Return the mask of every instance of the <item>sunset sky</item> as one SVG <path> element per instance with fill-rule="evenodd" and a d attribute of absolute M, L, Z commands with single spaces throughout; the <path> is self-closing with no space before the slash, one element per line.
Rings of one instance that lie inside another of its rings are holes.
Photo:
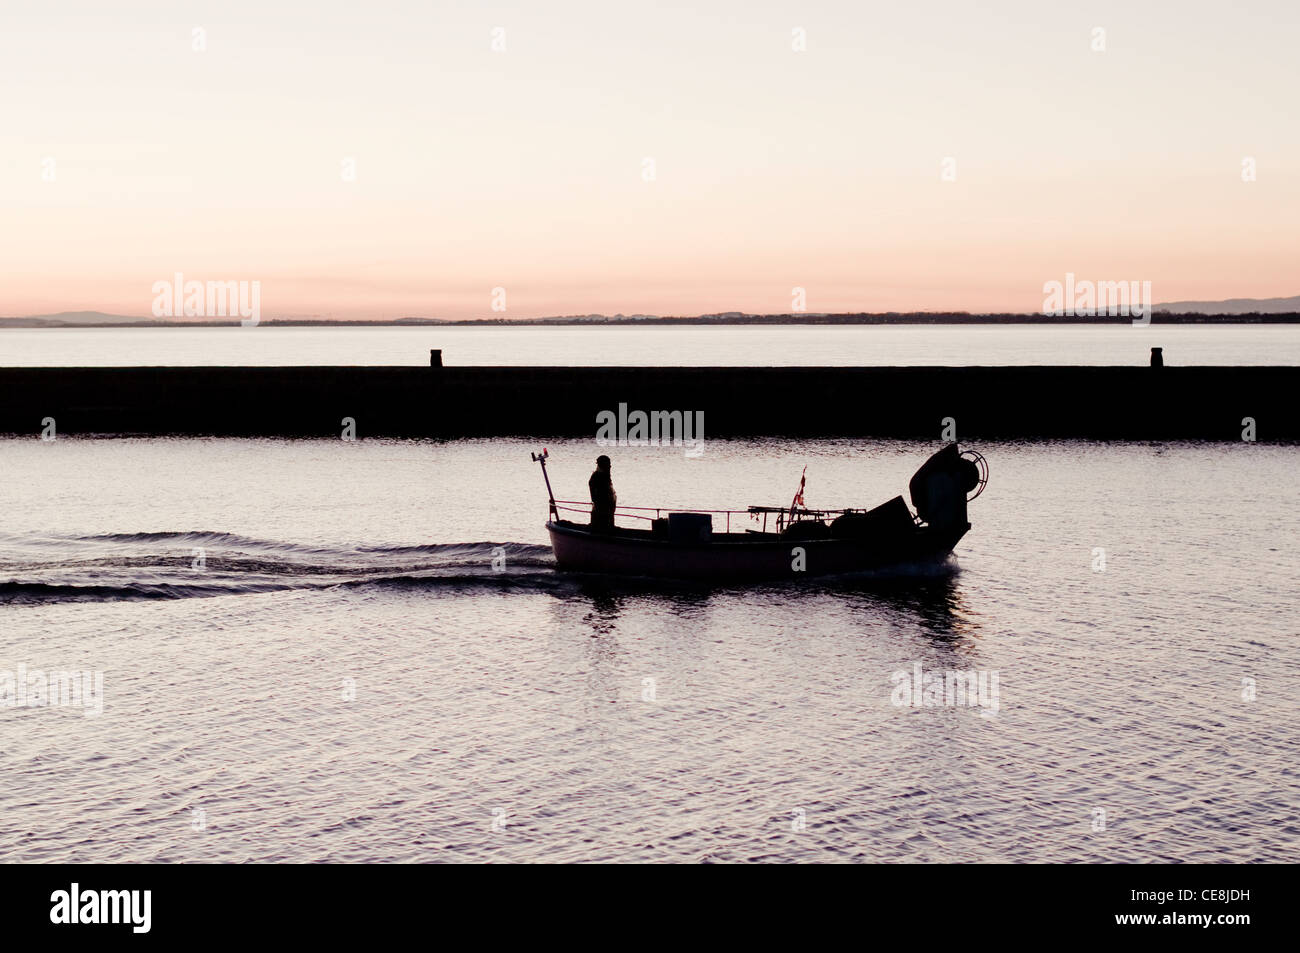
<path fill-rule="evenodd" d="M 1300 295 L 1300 3 L 1276 2 L 773 2 L 756 0 L 632 3 L 309 2 L 76 2 L 5 0 L 0 21 L 0 315 L 86 310 L 148 316 L 156 280 L 260 280 L 264 316 L 515 318 L 590 313 L 789 312 L 794 287 L 805 287 L 808 311 L 1040 310 L 1047 280 L 1151 280 L 1155 301 Z M 491 311 L 495 287 L 506 289 L 506 313 Z M 955 159 L 955 181 L 943 181 L 944 158 Z M 1258 180 L 1242 181 L 1248 156 Z"/>

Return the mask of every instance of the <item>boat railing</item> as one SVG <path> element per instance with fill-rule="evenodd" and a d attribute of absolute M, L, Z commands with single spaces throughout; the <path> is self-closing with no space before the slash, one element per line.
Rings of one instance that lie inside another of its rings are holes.
<path fill-rule="evenodd" d="M 851 509 L 819 509 L 759 506 L 752 506 L 738 510 L 662 506 L 658 507 L 644 507 L 620 505 L 615 507 L 615 515 L 648 521 L 659 519 L 670 513 L 698 513 L 725 516 L 725 532 L 730 533 L 730 520 L 733 515 L 756 519 L 761 515 L 763 519 L 763 532 L 767 532 L 767 519 L 770 514 L 776 514 L 778 533 L 786 523 L 806 519 L 821 519 L 855 511 Z M 572 501 L 554 500 L 553 509 L 583 514 L 589 517 L 592 504 L 587 501 Z"/>

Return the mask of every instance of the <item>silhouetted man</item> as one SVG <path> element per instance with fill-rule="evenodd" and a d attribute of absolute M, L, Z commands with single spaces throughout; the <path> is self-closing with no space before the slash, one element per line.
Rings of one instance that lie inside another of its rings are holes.
<path fill-rule="evenodd" d="M 616 505 L 616 494 L 612 485 L 611 472 L 611 462 L 608 456 L 602 455 L 597 458 L 597 468 L 589 479 L 589 487 L 592 503 L 590 526 L 593 531 L 602 532 L 612 532 L 614 528 L 614 513 Z"/>

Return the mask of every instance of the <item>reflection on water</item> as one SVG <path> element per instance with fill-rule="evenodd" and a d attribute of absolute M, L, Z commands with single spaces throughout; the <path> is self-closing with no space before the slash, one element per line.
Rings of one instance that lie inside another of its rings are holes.
<path fill-rule="evenodd" d="M 616 622 L 627 597 L 624 593 L 584 581 L 578 589 L 579 596 L 583 599 L 589 600 L 590 606 L 582 620 L 589 626 L 594 637 L 610 636 L 616 629 Z"/>
<path fill-rule="evenodd" d="M 901 622 L 910 621 L 935 640 L 948 641 L 979 637 L 979 625 L 973 618 L 963 599 L 958 572 L 939 576 L 839 581 L 827 587 L 826 591 L 850 600 L 855 611 L 867 613 L 881 613 L 894 616 Z"/>
<path fill-rule="evenodd" d="M 582 619 L 595 637 L 614 633 L 619 616 L 631 602 L 672 615 L 698 627 L 707 622 L 709 611 L 719 596 L 743 601 L 759 611 L 781 607 L 797 610 L 803 605 L 825 598 L 837 599 L 859 616 L 880 618 L 896 626 L 914 627 L 943 642 L 965 638 L 979 638 L 979 625 L 962 599 L 959 570 L 952 564 L 937 572 L 930 570 L 915 575 L 895 574 L 810 579 L 805 583 L 783 583 L 752 586 L 717 585 L 649 579 L 613 579 L 594 576 L 569 575 L 577 581 L 574 600 L 586 608 Z"/>

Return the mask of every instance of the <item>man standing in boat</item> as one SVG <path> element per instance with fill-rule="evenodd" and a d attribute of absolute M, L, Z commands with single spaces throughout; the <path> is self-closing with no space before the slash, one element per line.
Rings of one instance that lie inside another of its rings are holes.
<path fill-rule="evenodd" d="M 616 494 L 612 485 L 610 457 L 601 454 L 596 461 L 597 468 L 589 479 L 589 487 L 592 503 L 590 525 L 592 530 L 598 532 L 612 532 L 614 528 L 614 513 L 616 505 Z"/>

